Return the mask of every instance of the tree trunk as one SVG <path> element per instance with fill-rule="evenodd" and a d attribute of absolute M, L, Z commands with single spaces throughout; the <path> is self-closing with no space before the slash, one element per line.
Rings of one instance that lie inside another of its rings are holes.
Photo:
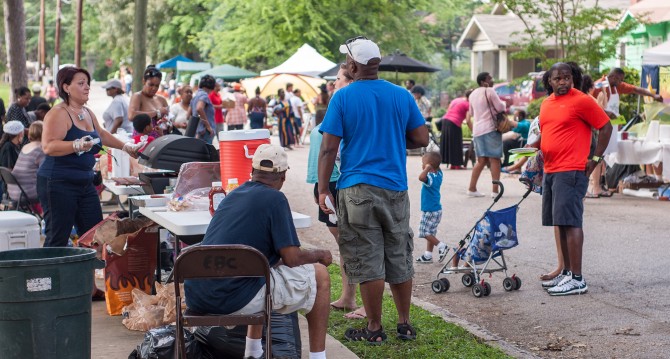
<path fill-rule="evenodd" d="M 143 85 L 142 83 L 142 79 L 146 63 L 146 31 L 147 23 L 146 19 L 147 15 L 147 0 L 135 0 L 135 19 L 133 33 L 133 54 L 132 58 L 133 64 L 133 77 L 132 88 L 133 92 L 141 91 Z"/>
<path fill-rule="evenodd" d="M 23 0 L 4 0 L 4 14 L 5 36 L 7 47 L 7 64 L 10 76 L 10 88 L 15 89 L 21 86 L 27 86 L 27 79 L 25 47 L 25 23 L 24 4 Z M 10 91 L 10 103 L 15 101 L 13 91 Z"/>

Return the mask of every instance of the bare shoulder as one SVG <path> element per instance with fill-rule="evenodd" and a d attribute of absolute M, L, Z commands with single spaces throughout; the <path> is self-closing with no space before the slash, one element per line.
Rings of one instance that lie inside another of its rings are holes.
<path fill-rule="evenodd" d="M 46 113 L 44 120 L 45 124 L 48 120 L 48 122 L 67 121 L 69 118 L 69 113 L 65 107 L 66 106 L 62 103 L 55 106 L 50 110 Z"/>

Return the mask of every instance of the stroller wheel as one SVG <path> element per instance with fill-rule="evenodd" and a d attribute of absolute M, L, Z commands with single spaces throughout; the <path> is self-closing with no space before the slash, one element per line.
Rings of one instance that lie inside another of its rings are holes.
<path fill-rule="evenodd" d="M 515 276 L 514 275 L 515 285 L 514 289 L 516 290 L 520 289 L 520 288 L 522 284 L 522 282 L 520 278 Z"/>
<path fill-rule="evenodd" d="M 434 293 L 438 293 L 438 294 L 446 290 L 441 280 L 435 280 L 434 282 L 433 280 L 431 287 Z"/>
<path fill-rule="evenodd" d="M 462 276 L 462 282 L 464 286 L 469 287 L 473 286 L 474 282 L 475 284 L 475 279 L 474 274 L 470 273 L 467 273 Z"/>
<path fill-rule="evenodd" d="M 483 284 L 484 292 L 484 296 L 488 296 L 490 295 L 492 290 L 491 291 L 491 286 L 488 282 L 484 282 Z"/>
<path fill-rule="evenodd" d="M 484 294 L 485 289 L 479 284 L 474 284 L 474 286 L 472 286 L 472 292 L 475 297 L 478 298 L 482 297 Z"/>
<path fill-rule="evenodd" d="M 440 281 L 441 281 L 444 288 L 443 291 L 444 292 L 448 291 L 450 287 L 450 283 L 448 279 L 446 278 L 441 278 Z"/>
<path fill-rule="evenodd" d="M 508 277 L 503 280 L 503 288 L 508 292 L 513 290 L 516 289 L 516 281 L 512 278 Z"/>

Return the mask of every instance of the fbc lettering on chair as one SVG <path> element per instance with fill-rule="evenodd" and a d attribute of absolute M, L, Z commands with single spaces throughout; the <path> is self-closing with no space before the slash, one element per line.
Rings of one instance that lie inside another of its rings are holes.
<path fill-rule="evenodd" d="M 232 257 L 218 256 L 206 256 L 203 262 L 203 267 L 206 269 L 212 269 L 212 264 L 214 269 L 218 270 L 227 269 L 225 268 L 233 269 L 237 269 L 236 258 Z"/>

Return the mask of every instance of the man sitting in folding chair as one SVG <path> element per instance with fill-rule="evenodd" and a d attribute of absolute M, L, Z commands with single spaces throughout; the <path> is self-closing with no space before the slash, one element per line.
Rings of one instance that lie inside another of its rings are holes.
<path fill-rule="evenodd" d="M 310 358 L 325 358 L 325 340 L 330 298 L 330 280 L 326 267 L 332 263 L 332 256 L 329 250 L 301 250 L 287 198 L 280 190 L 285 180 L 288 167 L 287 155 L 281 146 L 262 144 L 256 151 L 252 161 L 252 179 L 229 193 L 222 201 L 214 215 L 201 245 L 242 244 L 254 247 L 266 256 L 271 267 L 272 281 L 271 285 L 273 310 L 283 314 L 288 314 L 301 309 L 305 309 L 309 328 Z M 188 308 L 202 313 L 225 314 L 251 314 L 262 310 L 264 303 L 264 280 L 260 278 L 185 280 L 185 295 Z M 245 358 L 260 358 L 263 354 L 261 339 L 263 326 L 255 325 L 248 328 L 246 341 Z"/>

